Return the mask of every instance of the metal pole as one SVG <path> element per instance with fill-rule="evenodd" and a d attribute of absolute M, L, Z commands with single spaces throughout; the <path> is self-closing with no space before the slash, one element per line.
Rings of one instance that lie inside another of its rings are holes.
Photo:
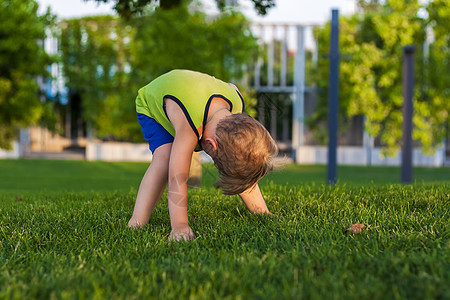
<path fill-rule="evenodd" d="M 338 121 L 338 98 L 339 76 L 339 12 L 336 8 L 332 10 L 331 31 L 331 35 L 329 59 L 329 92 L 328 115 L 329 136 L 328 153 L 328 169 L 327 167 L 328 178 L 327 183 L 331 185 L 335 184 L 337 180 L 337 143 Z"/>
<path fill-rule="evenodd" d="M 403 124 L 402 162 L 402 166 L 401 177 L 402 183 L 412 183 L 412 124 L 413 106 L 414 82 L 414 58 L 415 46 L 405 46 L 403 49 L 404 54 L 403 61 L 403 77 L 402 81 L 404 102 L 403 103 Z"/>
<path fill-rule="evenodd" d="M 299 147 L 304 145 L 304 103 L 305 81 L 305 54 L 304 31 L 304 27 L 300 25 L 296 25 L 297 35 L 297 50 L 295 58 L 294 71 L 294 83 L 295 89 L 293 105 L 293 125 L 292 138 L 293 158 L 297 163 L 297 151 Z"/>

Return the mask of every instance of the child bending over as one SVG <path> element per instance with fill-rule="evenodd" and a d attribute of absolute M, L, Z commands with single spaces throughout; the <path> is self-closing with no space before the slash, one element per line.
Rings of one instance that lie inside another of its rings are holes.
<path fill-rule="evenodd" d="M 275 143 L 265 128 L 253 118 L 244 113 L 244 101 L 238 90 L 233 84 L 229 84 L 208 75 L 188 70 L 174 70 L 157 78 L 139 90 L 136 100 L 136 111 L 141 128 L 153 154 L 153 159 L 141 182 L 132 216 L 127 225 L 134 228 L 145 226 L 164 191 L 168 182 L 168 204 L 172 230 L 168 240 L 189 240 L 194 237 L 193 230 L 189 227 L 187 210 L 188 194 L 187 181 L 193 152 L 203 150 L 212 157 L 220 175 L 216 188 L 221 188 L 226 195 L 238 194 L 246 205 L 250 212 L 264 214 L 269 212 L 257 182 L 272 169 L 272 160 L 278 151 Z"/>

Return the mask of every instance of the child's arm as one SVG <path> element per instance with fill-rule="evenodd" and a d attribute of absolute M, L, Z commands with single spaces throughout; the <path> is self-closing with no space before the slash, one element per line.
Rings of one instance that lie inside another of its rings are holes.
<path fill-rule="evenodd" d="M 188 194 L 187 182 L 188 178 L 192 154 L 193 150 L 195 146 L 189 145 L 190 141 L 185 138 L 187 136 L 177 132 L 172 148 L 169 166 L 168 199 L 168 204 L 170 216 L 172 231 L 169 238 L 171 240 L 181 240 L 183 237 L 186 241 L 194 237 L 191 229 L 188 224 L 188 214 L 187 210 Z"/>
<path fill-rule="evenodd" d="M 271 214 L 267 207 L 263 197 L 259 188 L 258 184 L 257 182 L 254 186 L 240 194 L 239 195 L 242 200 L 245 204 L 250 212 L 255 213 L 265 214 L 266 213 Z"/>
<path fill-rule="evenodd" d="M 170 155 L 168 183 L 168 204 L 172 230 L 169 239 L 178 241 L 183 239 L 188 240 L 192 239 L 194 235 L 188 224 L 187 204 L 188 200 L 188 193 L 187 184 L 192 154 L 198 142 L 197 137 L 188 123 L 184 114 L 179 106 L 171 100 L 166 100 L 166 111 L 169 118 L 174 127 L 176 132 Z"/>

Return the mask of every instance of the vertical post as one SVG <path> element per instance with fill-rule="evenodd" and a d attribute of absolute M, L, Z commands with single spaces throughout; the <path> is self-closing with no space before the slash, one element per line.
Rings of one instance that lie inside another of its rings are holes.
<path fill-rule="evenodd" d="M 403 134 L 402 141 L 403 139 L 402 148 L 402 166 L 401 177 L 402 183 L 412 183 L 412 124 L 413 106 L 414 82 L 414 58 L 415 46 L 405 46 L 403 49 L 404 54 L 403 61 L 403 72 L 402 85 L 404 102 L 403 103 Z"/>
<path fill-rule="evenodd" d="M 305 79 L 305 58 L 304 35 L 304 27 L 300 25 L 296 25 L 297 35 L 297 50 L 295 58 L 294 75 L 294 86 L 295 90 L 293 106 L 293 122 L 292 145 L 293 150 L 294 160 L 297 161 L 296 153 L 298 148 L 304 144 L 304 101 Z"/>
<path fill-rule="evenodd" d="M 67 97 L 66 111 L 65 126 L 65 137 L 70 140 L 72 139 L 72 134 L 71 130 L 72 128 L 72 108 L 73 94 L 73 90 L 71 89 L 69 89 Z"/>
<path fill-rule="evenodd" d="M 314 27 L 311 26 L 310 29 L 312 33 L 313 37 L 313 45 L 312 58 L 313 66 L 317 66 L 318 62 L 319 50 L 318 39 L 319 38 L 314 36 Z"/>
<path fill-rule="evenodd" d="M 364 115 L 363 127 L 364 125 L 363 138 L 363 146 L 366 151 L 366 157 L 365 164 L 371 166 L 372 164 L 372 153 L 374 146 L 374 139 L 373 137 L 369 135 L 368 131 L 366 129 L 366 125 L 367 119 Z"/>
<path fill-rule="evenodd" d="M 276 140 L 277 140 L 277 103 L 279 103 L 279 99 L 277 99 L 274 97 L 273 96 L 271 103 L 270 122 L 270 133 L 273 139 Z"/>
<path fill-rule="evenodd" d="M 258 100 L 258 120 L 264 127 L 265 125 L 265 104 L 264 97 L 259 97 Z"/>
<path fill-rule="evenodd" d="M 287 80 L 287 35 L 288 27 L 283 25 L 282 30 L 281 51 L 281 60 L 280 81 L 280 86 L 285 88 Z"/>
<path fill-rule="evenodd" d="M 28 129 L 20 129 L 19 138 L 19 157 L 22 158 L 27 157 L 25 156 L 31 152 L 30 130 L 30 128 L 26 128 Z"/>
<path fill-rule="evenodd" d="M 255 89 L 258 90 L 261 86 L 261 66 L 263 61 L 259 54 L 255 65 Z M 264 124 L 264 103 L 260 96 L 258 99 L 258 121 L 263 124 Z M 260 47 L 262 48 L 264 43 L 264 28 L 262 25 L 258 26 L 260 35 L 259 40 Z"/>
<path fill-rule="evenodd" d="M 262 63 L 262 59 L 258 54 L 257 60 L 255 64 L 255 80 L 254 85 L 256 90 L 258 90 L 259 89 L 261 85 L 260 76 L 261 75 L 260 72 Z M 260 40 L 259 45 L 262 49 L 262 47 L 261 43 L 263 43 L 264 37 L 264 28 L 261 26 L 259 26 Z"/>
<path fill-rule="evenodd" d="M 282 135 L 282 141 L 286 143 L 289 141 L 289 117 L 287 116 L 283 119 L 282 124 L 283 128 Z"/>
<path fill-rule="evenodd" d="M 275 30 L 274 26 L 270 26 L 269 36 L 268 43 L 268 57 L 267 76 L 268 80 L 267 84 L 269 87 L 273 87 L 274 81 L 274 52 L 275 44 L 274 46 L 275 41 L 274 40 Z"/>
<path fill-rule="evenodd" d="M 329 136 L 328 153 L 328 169 L 327 167 L 328 178 L 327 183 L 331 185 L 335 184 L 337 180 L 337 143 L 338 121 L 338 104 L 339 70 L 339 16 L 339 12 L 336 8 L 332 10 L 331 31 L 331 35 L 329 59 L 329 92 L 328 115 Z"/>

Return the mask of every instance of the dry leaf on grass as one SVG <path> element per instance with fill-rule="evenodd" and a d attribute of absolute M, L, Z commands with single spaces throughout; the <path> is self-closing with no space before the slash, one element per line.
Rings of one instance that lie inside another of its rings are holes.
<path fill-rule="evenodd" d="M 353 224 L 348 228 L 346 229 L 345 233 L 352 232 L 350 233 L 356 234 L 361 233 L 365 227 L 365 225 L 363 224 L 355 223 L 357 224 Z"/>

